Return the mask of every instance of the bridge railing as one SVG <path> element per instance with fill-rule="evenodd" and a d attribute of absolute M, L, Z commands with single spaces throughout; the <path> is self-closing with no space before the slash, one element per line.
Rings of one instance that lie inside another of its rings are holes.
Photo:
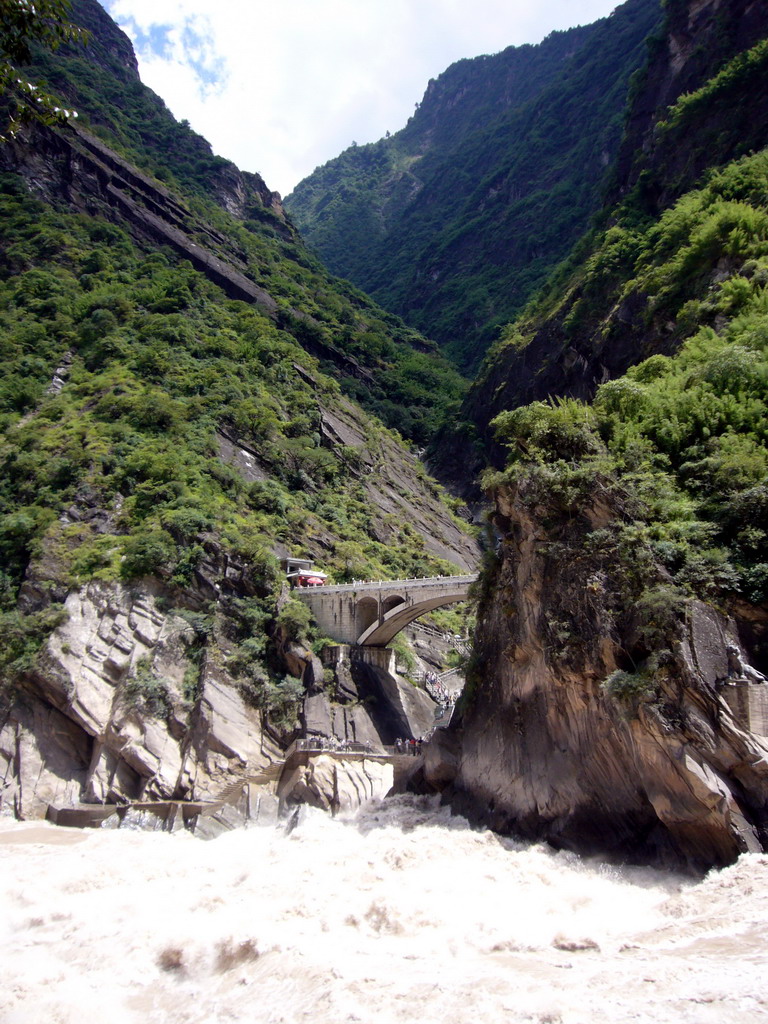
<path fill-rule="evenodd" d="M 458 586 L 469 585 L 477 580 L 477 573 L 460 576 L 450 576 L 428 577 L 398 580 L 364 581 L 358 581 L 348 584 L 338 584 L 301 588 L 296 588 L 296 594 L 327 594 L 370 590 L 415 588 L 420 587 L 449 586 Z"/>

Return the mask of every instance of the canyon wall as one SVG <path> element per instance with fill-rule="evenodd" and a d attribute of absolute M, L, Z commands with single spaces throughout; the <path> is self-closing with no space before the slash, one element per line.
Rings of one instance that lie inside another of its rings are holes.
<path fill-rule="evenodd" d="M 664 574 L 650 578 L 646 567 L 634 601 L 627 599 L 626 585 L 633 585 L 635 567 L 631 557 L 624 563 L 609 539 L 616 510 L 596 492 L 580 509 L 557 516 L 550 502 L 509 486 L 498 493 L 496 521 L 502 540 L 481 607 L 471 691 L 465 697 L 463 720 L 428 758 L 428 778 L 439 787 L 452 779 L 451 798 L 455 807 L 494 828 L 585 852 L 701 868 L 730 863 L 742 852 L 764 849 L 768 819 L 768 738 L 749 731 L 732 713 L 723 695 L 730 688 L 727 644 L 744 649 L 757 623 L 693 602 L 673 607 Z"/>

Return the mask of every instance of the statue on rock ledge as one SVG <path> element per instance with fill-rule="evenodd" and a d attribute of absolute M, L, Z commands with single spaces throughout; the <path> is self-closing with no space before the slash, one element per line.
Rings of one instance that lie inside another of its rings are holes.
<path fill-rule="evenodd" d="M 755 684 L 760 684 L 768 682 L 765 676 L 757 670 L 745 662 L 737 645 L 730 643 L 726 646 L 728 661 L 728 670 L 726 684 L 734 684 L 740 682 L 745 682 Z"/>

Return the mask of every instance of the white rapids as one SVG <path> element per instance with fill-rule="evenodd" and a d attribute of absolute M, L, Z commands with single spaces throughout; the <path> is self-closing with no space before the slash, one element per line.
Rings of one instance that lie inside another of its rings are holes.
<path fill-rule="evenodd" d="M 532 1022 L 539 1024 L 720 1024 L 768 1021 L 765 936 L 768 925 L 768 856 L 748 856 L 699 882 L 647 869 L 619 869 L 473 829 L 428 798 L 400 797 L 383 802 L 344 822 L 307 810 L 294 830 L 259 828 L 232 832 L 208 843 L 183 834 L 101 830 L 78 832 L 38 823 L 0 822 L 0 1023 L 5 1024 L 77 1024 L 94 1018 L 116 1024 L 248 1024 L 438 1022 L 442 1024 Z"/>

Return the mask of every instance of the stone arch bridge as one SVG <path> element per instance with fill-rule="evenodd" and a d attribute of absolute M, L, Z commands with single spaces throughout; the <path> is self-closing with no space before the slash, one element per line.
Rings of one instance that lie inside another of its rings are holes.
<path fill-rule="evenodd" d="M 477 574 L 468 575 L 323 586 L 295 590 L 293 594 L 308 605 L 322 631 L 340 644 L 375 647 L 383 647 L 411 622 L 430 611 L 442 606 L 466 600 L 470 586 L 477 578 Z"/>

